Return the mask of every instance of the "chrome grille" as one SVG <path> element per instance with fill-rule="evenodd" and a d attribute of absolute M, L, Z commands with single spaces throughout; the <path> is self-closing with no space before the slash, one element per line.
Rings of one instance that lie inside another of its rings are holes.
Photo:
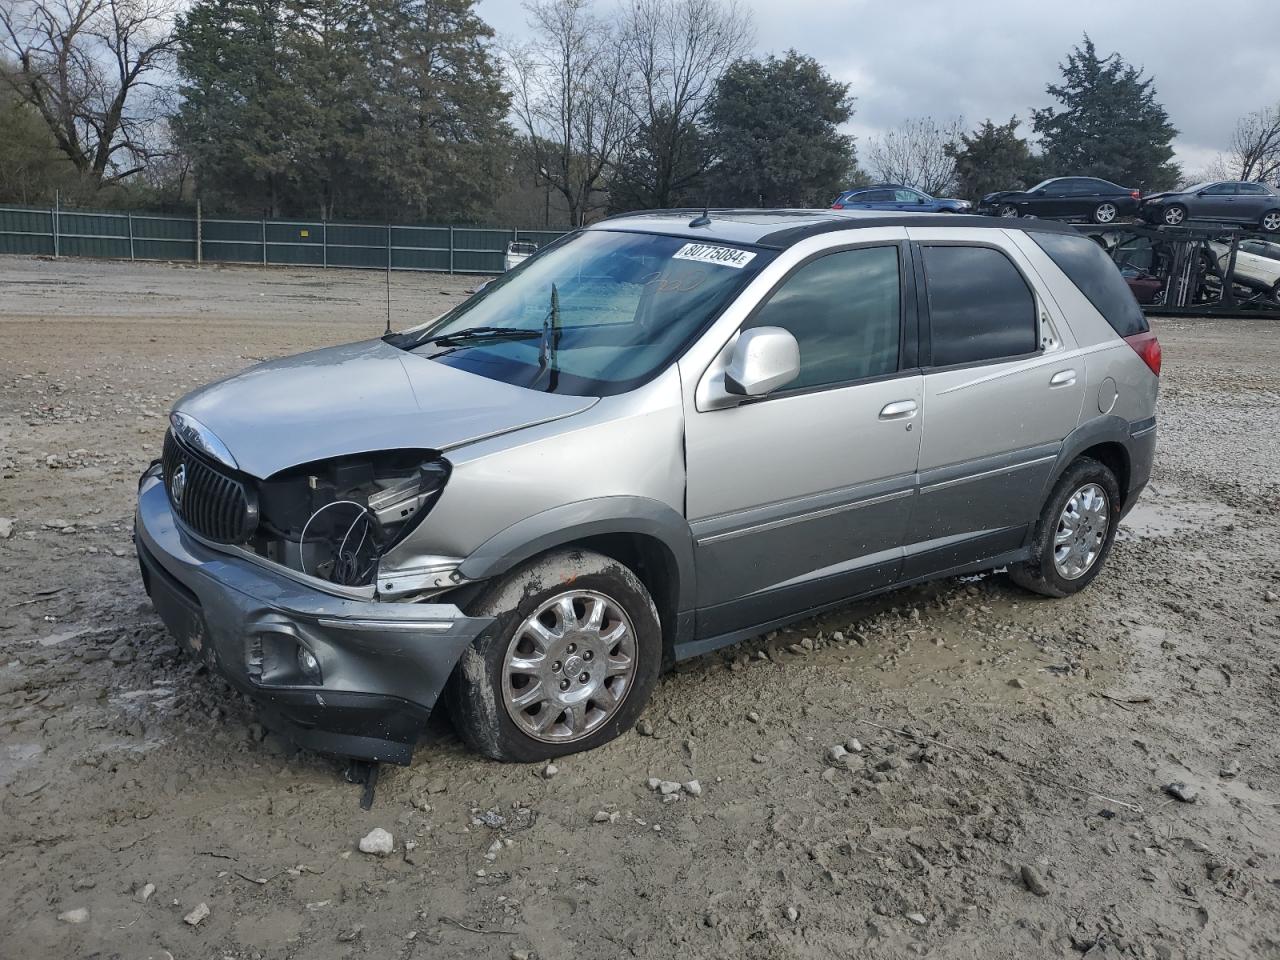
<path fill-rule="evenodd" d="M 164 483 L 174 512 L 195 532 L 206 539 L 227 544 L 243 543 L 253 534 L 258 522 L 257 492 L 248 484 L 183 447 L 171 430 L 166 433 L 162 459 Z"/>

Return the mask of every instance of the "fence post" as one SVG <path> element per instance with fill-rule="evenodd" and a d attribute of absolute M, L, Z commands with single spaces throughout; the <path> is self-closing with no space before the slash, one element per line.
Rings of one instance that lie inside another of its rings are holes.
<path fill-rule="evenodd" d="M 59 238 L 60 228 L 59 222 L 60 214 L 60 191 L 55 191 L 55 207 L 51 212 L 51 224 L 52 228 L 53 252 L 54 259 L 58 259 L 60 251 L 60 242 Z"/>
<path fill-rule="evenodd" d="M 326 270 L 328 265 L 327 256 L 327 221 L 322 220 L 322 265 Z"/>
<path fill-rule="evenodd" d="M 201 201 L 197 198 L 196 205 L 196 261 L 197 265 L 202 264 L 202 246 L 203 242 L 202 227 L 202 210 Z"/>
<path fill-rule="evenodd" d="M 454 228 L 451 224 L 449 227 L 449 273 L 453 274 L 455 269 L 454 264 L 454 249 L 455 245 L 454 236 Z"/>
<path fill-rule="evenodd" d="M 128 214 L 128 233 L 130 258 L 131 262 L 135 260 L 134 229 L 133 220 L 133 216 L 130 210 Z"/>
<path fill-rule="evenodd" d="M 260 221 L 261 231 L 262 257 L 262 264 L 266 266 L 268 262 L 267 245 L 267 239 L 265 219 Z"/>

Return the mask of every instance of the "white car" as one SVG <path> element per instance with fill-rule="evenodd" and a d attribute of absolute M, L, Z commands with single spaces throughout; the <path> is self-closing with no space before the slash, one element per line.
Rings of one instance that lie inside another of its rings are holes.
<path fill-rule="evenodd" d="M 509 242 L 504 258 L 504 271 L 509 271 L 535 253 L 538 249 L 537 244 L 530 241 L 517 241 Z"/>
<path fill-rule="evenodd" d="M 1271 291 L 1273 298 L 1280 301 L 1280 243 L 1255 239 L 1243 240 L 1237 248 L 1234 281 Z M 1210 243 L 1220 267 L 1224 273 L 1229 265 L 1230 245 L 1222 243 Z"/>

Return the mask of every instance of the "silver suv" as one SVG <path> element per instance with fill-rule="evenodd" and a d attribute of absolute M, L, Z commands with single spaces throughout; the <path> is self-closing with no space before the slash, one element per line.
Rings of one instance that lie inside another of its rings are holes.
<path fill-rule="evenodd" d="M 171 632 L 259 705 L 267 721 L 310 748 L 359 758 L 406 763 L 427 715 L 443 697 L 463 738 L 495 759 L 530 761 L 595 747 L 625 732 L 638 718 L 663 667 L 856 598 L 923 580 L 1007 566 L 1018 585 L 1057 598 L 1082 590 L 1102 569 L 1119 520 L 1149 479 L 1161 351 L 1119 273 L 1098 246 L 1061 224 L 973 217 L 808 211 L 666 212 L 612 219 L 562 238 L 436 320 L 395 335 L 261 364 L 179 400 L 162 456 L 141 478 L 135 540 L 148 593 Z"/>

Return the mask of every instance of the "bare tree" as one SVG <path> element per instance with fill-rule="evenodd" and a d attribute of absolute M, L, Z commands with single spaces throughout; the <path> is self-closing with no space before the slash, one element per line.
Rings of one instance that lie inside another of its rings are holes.
<path fill-rule="evenodd" d="M 1234 130 L 1227 159 L 1228 167 L 1235 179 L 1280 184 L 1280 104 L 1254 112 L 1240 119 Z"/>
<path fill-rule="evenodd" d="M 631 79 L 629 104 L 635 124 L 642 133 L 639 144 L 645 155 L 627 166 L 640 182 L 630 184 L 641 206 L 671 207 L 676 197 L 704 174 L 712 158 L 709 150 L 702 149 L 698 126 L 717 83 L 729 65 L 749 51 L 754 34 L 749 13 L 734 0 L 634 0 L 624 14 L 620 42 Z"/>
<path fill-rule="evenodd" d="M 870 141 L 868 154 L 869 166 L 873 176 L 882 181 L 896 183 L 915 188 L 930 195 L 937 195 L 953 188 L 956 174 L 956 158 L 945 148 L 958 142 L 964 130 L 963 118 L 957 117 L 941 125 L 931 117 L 908 118 L 900 127 Z"/>
<path fill-rule="evenodd" d="M 601 206 L 605 174 L 634 127 L 626 101 L 627 85 L 626 67 L 615 30 L 591 14 L 589 0 L 533 0 L 526 5 L 535 37 L 530 43 L 510 50 L 508 59 L 514 87 L 513 109 L 529 140 L 538 175 L 564 197 L 573 226 L 584 224 L 587 214 Z"/>
<path fill-rule="evenodd" d="M 161 111 L 153 108 L 151 75 L 165 64 L 174 44 L 172 0 L 0 0 L 0 51 L 16 60 L 15 69 L 0 74 L 20 98 L 37 110 L 61 150 L 85 179 L 96 186 L 140 171 L 148 155 L 148 135 Z"/>

